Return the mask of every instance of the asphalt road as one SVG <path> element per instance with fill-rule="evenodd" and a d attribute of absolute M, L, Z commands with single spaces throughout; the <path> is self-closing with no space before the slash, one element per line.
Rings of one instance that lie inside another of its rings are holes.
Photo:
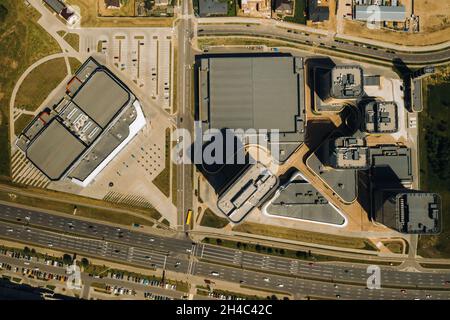
<path fill-rule="evenodd" d="M 239 268 L 264 271 L 275 273 L 284 273 L 291 276 L 300 277 L 306 277 L 310 279 L 320 279 L 324 281 L 347 282 L 365 284 L 368 276 L 366 265 L 343 263 L 339 264 L 335 262 L 319 263 L 311 263 L 296 259 L 291 259 L 231 249 L 210 245 L 199 244 L 195 251 L 195 255 L 202 259 L 225 265 L 231 265 Z M 437 288 L 445 288 L 446 282 L 450 280 L 450 273 L 433 273 L 411 272 L 400 271 L 392 267 L 384 266 L 380 266 L 381 272 L 381 285 L 403 288 L 411 287 L 426 288 L 430 287 Z"/>
<path fill-rule="evenodd" d="M 199 261 L 194 263 L 190 269 L 192 274 L 214 280 L 216 278 L 226 281 L 239 282 L 243 285 L 270 290 L 292 293 L 298 298 L 315 297 L 330 297 L 348 299 L 426 299 L 428 294 L 432 299 L 450 299 L 450 291 L 403 290 L 397 289 L 384 288 L 377 290 L 367 290 L 362 286 L 358 286 L 319 281 L 306 280 L 295 277 L 282 276 L 213 264 Z M 134 265 L 148 268 L 153 264 L 158 268 L 187 273 L 187 260 L 166 257 L 149 250 L 102 241 L 78 238 L 66 235 L 57 234 L 31 227 L 19 227 L 15 224 L 0 222 L 0 237 L 39 245 L 45 247 L 51 244 L 51 248 L 99 257 L 118 262 L 130 263 Z M 175 267 L 177 262 L 181 262 L 181 266 Z M 217 276 L 212 275 L 217 272 Z"/>
<path fill-rule="evenodd" d="M 191 87 L 192 71 L 191 67 L 194 61 L 194 57 L 192 51 L 192 47 L 190 43 L 193 33 L 192 22 L 192 5 L 191 1 L 183 1 L 182 6 L 182 16 L 179 22 L 177 34 L 178 40 L 177 44 L 178 54 L 177 68 L 178 72 L 177 80 L 178 100 L 177 128 L 183 129 L 188 131 L 192 138 L 194 125 L 190 105 L 191 107 L 191 95 L 193 91 Z M 193 184 L 192 175 L 192 165 L 186 163 L 177 165 L 177 191 L 178 225 L 180 230 L 186 231 L 186 214 L 189 209 L 192 209 L 192 188 Z"/>
<path fill-rule="evenodd" d="M 157 268 L 215 278 L 210 274 L 216 268 L 227 268 L 229 275 L 223 273 L 223 277 L 234 275 L 236 279 L 227 279 L 233 281 L 247 280 L 238 278 L 239 273 L 244 272 L 261 274 L 265 273 L 268 277 L 274 277 L 273 273 L 286 274 L 282 279 L 292 279 L 299 278 L 315 280 L 316 286 L 328 286 L 327 282 L 359 284 L 358 288 L 364 290 L 368 274 L 364 265 L 343 263 L 310 263 L 296 259 L 264 255 L 205 244 L 194 244 L 187 238 L 178 239 L 151 235 L 140 232 L 97 223 L 88 222 L 74 217 L 67 217 L 0 204 L 0 237 L 12 240 L 86 255 L 148 268 Z M 381 285 L 387 287 L 399 287 L 391 290 L 423 288 L 432 288 L 436 290 L 447 290 L 446 281 L 450 281 L 450 273 L 439 273 L 405 272 L 381 266 Z"/>
<path fill-rule="evenodd" d="M 376 48 L 378 47 L 354 43 L 349 43 L 338 40 L 328 38 L 322 35 L 311 34 L 291 29 L 278 28 L 273 26 L 247 24 L 249 25 L 217 24 L 204 24 L 199 25 L 198 36 L 218 36 L 231 35 L 254 36 L 276 38 L 283 40 L 300 43 L 329 50 L 334 50 L 357 56 L 366 56 L 380 60 L 391 61 L 394 59 L 400 59 L 406 64 L 431 64 L 450 60 L 450 48 L 441 51 L 422 53 L 396 52 L 390 49 Z"/>
<path fill-rule="evenodd" d="M 320 297 L 348 299 L 393 299 L 397 300 L 402 299 L 450 299 L 450 291 L 445 291 L 409 290 L 405 290 L 385 288 L 369 290 L 362 286 L 358 286 L 317 281 L 305 280 L 297 278 L 274 275 L 270 275 L 259 272 L 244 270 L 206 263 L 194 263 L 194 275 L 204 276 L 209 275 L 210 280 L 218 279 L 226 281 L 237 282 L 244 281 L 243 286 L 247 286 L 282 292 L 289 292 L 294 294 L 296 299 L 300 299 L 309 297 L 314 298 Z M 218 276 L 211 276 L 212 272 L 218 273 Z"/>

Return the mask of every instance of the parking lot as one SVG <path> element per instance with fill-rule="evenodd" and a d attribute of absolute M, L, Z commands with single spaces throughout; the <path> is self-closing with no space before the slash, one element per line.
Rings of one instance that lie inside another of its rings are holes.
<path fill-rule="evenodd" d="M 47 258 L 39 258 L 16 251 L 4 249 L 0 249 L 0 278 L 4 277 L 11 280 L 16 283 L 29 284 L 35 287 L 39 287 L 46 288 L 57 293 L 61 293 L 81 297 L 87 299 L 115 299 L 119 298 L 161 300 L 170 300 L 187 298 L 186 293 L 179 291 L 176 284 L 170 282 L 152 279 L 152 277 L 141 275 L 127 275 L 122 272 L 108 272 L 101 276 L 97 275 L 82 273 L 81 276 L 84 286 L 77 289 L 71 289 L 67 287 L 67 283 L 69 276 L 66 271 L 67 266 L 60 259 L 50 256 Z"/>
<path fill-rule="evenodd" d="M 87 55 L 96 54 L 103 55 L 106 61 L 107 65 L 113 66 L 120 72 L 124 74 L 132 80 L 140 87 L 148 90 L 148 95 L 164 108 L 170 110 L 172 103 L 171 99 L 172 95 L 172 68 L 171 61 L 173 52 L 172 43 L 172 30 L 167 28 L 137 29 L 111 29 L 98 28 L 94 29 L 84 29 L 79 31 L 80 39 L 80 52 Z"/>

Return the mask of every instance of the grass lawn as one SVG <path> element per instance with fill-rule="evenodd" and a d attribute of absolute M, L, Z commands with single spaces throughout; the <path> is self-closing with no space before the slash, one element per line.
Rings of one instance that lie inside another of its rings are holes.
<path fill-rule="evenodd" d="M 418 246 L 418 254 L 424 257 L 439 258 L 450 258 L 450 149 L 450 129 L 449 124 L 450 102 L 450 68 L 446 68 L 445 74 L 435 75 L 424 80 L 424 109 L 419 115 L 419 121 L 420 174 L 421 190 L 439 193 L 442 199 L 442 209 L 443 221 L 442 232 L 437 236 L 420 236 Z"/>
<path fill-rule="evenodd" d="M 3 8 L 2 21 L 0 24 L 0 63 L 1 67 L 0 78 L 0 148 L 2 151 L 0 154 L 0 176 L 9 179 L 10 175 L 10 156 L 8 130 L 9 104 L 10 96 L 16 82 L 22 73 L 34 62 L 48 55 L 62 51 L 54 39 L 36 22 L 41 15 L 32 7 L 26 7 L 23 1 L 0 0 L 0 4 Z"/>
<path fill-rule="evenodd" d="M 53 90 L 60 84 L 67 74 L 65 62 L 63 58 L 58 58 L 45 62 L 33 70 L 31 72 L 25 79 L 20 87 L 16 97 L 15 106 L 18 108 L 23 108 L 30 111 L 35 111 L 43 102 L 51 92 Z"/>
<path fill-rule="evenodd" d="M 67 33 L 64 38 L 65 41 L 73 48 L 77 51 L 79 51 L 79 35 L 75 33 Z"/>
<path fill-rule="evenodd" d="M 228 225 L 229 221 L 225 218 L 220 217 L 215 214 L 208 208 L 207 208 L 204 213 L 201 220 L 200 225 L 203 226 L 215 228 L 222 228 Z"/>
<path fill-rule="evenodd" d="M 135 223 L 142 225 L 148 226 L 152 226 L 154 224 L 147 220 L 142 218 L 129 215 L 118 212 L 110 211 L 106 209 L 101 209 L 81 206 L 77 206 L 76 216 L 79 216 L 99 220 L 108 221 L 112 223 L 120 224 L 125 225 L 131 225 Z"/>
<path fill-rule="evenodd" d="M 17 119 L 14 124 L 14 130 L 16 135 L 18 136 L 22 131 L 30 122 L 34 117 L 34 116 L 27 114 L 22 114 Z"/>
<path fill-rule="evenodd" d="M 286 17 L 285 16 L 284 21 L 302 24 L 306 24 L 307 17 L 305 12 L 306 10 L 306 0 L 295 0 L 294 9 L 294 16 L 292 17 Z"/>
<path fill-rule="evenodd" d="M 64 37 L 66 34 L 66 32 L 61 30 L 56 32 L 58 33 L 57 34 L 62 37 Z"/>
<path fill-rule="evenodd" d="M 368 239 L 339 236 L 294 229 L 275 226 L 271 226 L 255 223 L 245 222 L 233 227 L 233 231 L 241 232 L 279 238 L 299 241 L 308 243 L 312 243 L 331 246 L 366 250 L 379 251 Z"/>
<path fill-rule="evenodd" d="M 167 128 L 165 132 L 165 167 L 161 173 L 157 176 L 154 178 L 153 183 L 160 189 L 162 193 L 168 197 L 170 196 L 170 170 L 171 166 L 170 155 L 171 146 L 170 135 L 170 128 Z"/>
<path fill-rule="evenodd" d="M 71 68 L 72 74 L 74 74 L 76 70 L 80 67 L 82 63 L 77 59 L 75 58 L 69 58 L 69 63 Z"/>
<path fill-rule="evenodd" d="M 135 223 L 148 226 L 153 226 L 152 222 L 142 218 L 127 214 L 122 212 L 110 211 L 106 209 L 93 208 L 88 206 L 78 206 L 76 214 L 78 216 L 90 218 L 129 226 Z M 13 196 L 5 192 L 0 192 L 0 200 L 10 202 L 16 203 L 36 208 L 51 210 L 72 215 L 75 207 L 72 203 L 55 201 L 46 199 L 45 201 L 38 197 L 32 197 L 14 194 Z"/>
<path fill-rule="evenodd" d="M 403 253 L 403 243 L 399 241 L 387 241 L 383 242 L 384 246 L 389 249 L 392 253 L 396 253 L 399 254 Z"/>

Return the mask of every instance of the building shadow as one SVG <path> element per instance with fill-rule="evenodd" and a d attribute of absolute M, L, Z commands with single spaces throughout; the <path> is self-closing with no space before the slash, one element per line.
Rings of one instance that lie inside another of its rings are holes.
<path fill-rule="evenodd" d="M 327 98 L 330 86 L 329 71 L 335 67 L 336 65 L 330 58 L 326 57 L 314 57 L 312 58 L 308 58 L 305 62 L 305 66 L 307 71 L 307 77 L 306 81 L 307 85 L 310 90 L 311 102 L 312 105 L 316 105 L 315 104 L 314 98 L 316 94 L 320 99 L 324 100 Z"/>
<path fill-rule="evenodd" d="M 404 104 L 406 109 L 410 112 L 412 111 L 412 91 L 411 84 L 412 74 L 412 70 L 404 63 L 402 59 L 398 58 L 394 58 L 392 61 L 393 65 L 393 69 L 399 76 L 402 80 L 403 82 Z"/>

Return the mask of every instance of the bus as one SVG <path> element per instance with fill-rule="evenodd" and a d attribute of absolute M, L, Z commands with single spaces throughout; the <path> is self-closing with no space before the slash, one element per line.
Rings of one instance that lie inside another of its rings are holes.
<path fill-rule="evenodd" d="M 190 208 L 187 212 L 186 221 L 186 225 L 190 226 L 192 218 L 192 213 L 193 213 L 191 209 Z"/>

